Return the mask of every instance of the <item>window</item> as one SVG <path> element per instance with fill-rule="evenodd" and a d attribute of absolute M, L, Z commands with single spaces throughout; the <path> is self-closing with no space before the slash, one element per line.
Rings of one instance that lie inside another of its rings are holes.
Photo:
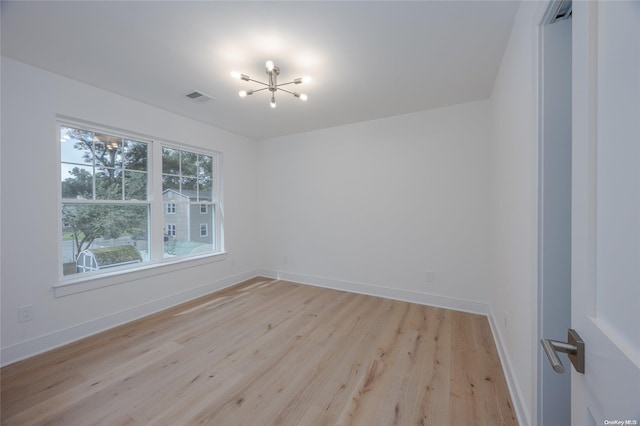
<path fill-rule="evenodd" d="M 68 275 L 85 271 L 89 268 L 77 266 L 77 260 L 82 253 L 91 254 L 92 250 L 108 247 L 128 246 L 138 245 L 142 262 L 149 262 L 148 244 L 149 240 L 148 233 L 150 204 L 148 200 L 148 142 L 80 128 L 60 126 L 62 218 L 62 260 L 63 274 Z M 119 263 L 118 255 L 113 255 L 109 264 Z"/>
<path fill-rule="evenodd" d="M 210 224 L 213 230 L 215 206 L 214 179 L 214 159 L 213 155 L 207 155 L 172 147 L 164 146 L 162 150 L 162 183 L 163 199 L 176 204 L 176 210 L 175 217 L 171 218 L 171 222 L 176 224 L 179 235 L 164 242 L 164 257 L 184 256 L 189 253 L 199 253 L 216 250 L 216 241 L 208 231 Z M 198 216 L 197 223 L 194 216 Z M 205 232 L 203 235 L 203 224 Z"/>
<path fill-rule="evenodd" d="M 217 236 L 221 234 L 216 218 L 218 177 L 216 163 L 218 154 L 194 151 L 116 132 L 99 130 L 65 122 L 59 124 L 61 187 L 62 276 L 68 276 L 87 273 L 98 274 L 105 269 L 130 269 L 145 263 L 153 264 L 166 262 L 175 257 L 185 258 L 219 253 L 221 245 Z M 164 220 L 150 220 L 156 216 L 161 217 L 164 213 Z M 152 160 L 162 164 L 152 165 Z"/>

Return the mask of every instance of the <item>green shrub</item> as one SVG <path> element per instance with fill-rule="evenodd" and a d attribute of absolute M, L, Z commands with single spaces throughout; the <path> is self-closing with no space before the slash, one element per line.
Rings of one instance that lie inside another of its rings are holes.
<path fill-rule="evenodd" d="M 94 254 L 99 266 L 103 266 L 128 262 L 142 261 L 142 258 L 136 248 L 130 245 L 123 245 L 119 246 L 100 248 L 89 250 Z"/>

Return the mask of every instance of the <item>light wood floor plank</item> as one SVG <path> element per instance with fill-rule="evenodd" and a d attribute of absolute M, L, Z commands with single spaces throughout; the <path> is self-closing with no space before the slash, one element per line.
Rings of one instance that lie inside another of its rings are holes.
<path fill-rule="evenodd" d="M 4 368 L 0 371 L 2 425 L 180 424 L 253 425 L 513 425 L 517 423 L 487 320 L 482 316 L 257 277 L 249 281 Z"/>

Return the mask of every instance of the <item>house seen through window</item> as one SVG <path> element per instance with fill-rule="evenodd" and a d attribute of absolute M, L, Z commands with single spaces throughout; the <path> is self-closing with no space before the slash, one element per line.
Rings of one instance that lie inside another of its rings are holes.
<path fill-rule="evenodd" d="M 139 138 L 91 129 L 62 122 L 59 126 L 60 148 L 61 194 L 62 274 L 66 276 L 115 268 L 126 269 L 146 263 L 162 263 L 177 257 L 187 257 L 220 252 L 219 224 L 216 220 L 216 154 L 192 151 Z M 162 173 L 153 176 L 151 158 L 161 162 Z M 150 220 L 155 215 L 164 215 L 164 220 Z"/>

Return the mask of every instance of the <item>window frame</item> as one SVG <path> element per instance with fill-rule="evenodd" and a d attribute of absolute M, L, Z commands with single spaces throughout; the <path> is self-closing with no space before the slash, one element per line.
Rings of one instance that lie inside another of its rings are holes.
<path fill-rule="evenodd" d="M 146 135 L 131 131 L 125 131 L 72 118 L 59 116 L 56 118 L 57 164 L 57 181 L 61 181 L 62 171 L 61 148 L 61 127 L 68 127 L 102 133 L 123 138 L 147 143 L 147 199 L 142 201 L 138 200 L 91 200 L 97 204 L 148 204 L 148 239 L 150 255 L 149 261 L 133 266 L 116 267 L 102 271 L 88 272 L 67 275 L 63 275 L 62 230 L 62 205 L 73 201 L 62 198 L 62 185 L 58 182 L 57 197 L 58 219 L 57 223 L 58 247 L 58 280 L 53 286 L 55 296 L 62 296 L 105 286 L 127 282 L 164 273 L 168 270 L 178 270 L 214 261 L 224 260 L 226 256 L 223 239 L 222 190 L 222 153 L 217 151 Z M 162 151 L 163 147 L 181 150 L 212 157 L 213 161 L 212 180 L 212 228 L 214 232 L 213 250 L 202 254 L 168 258 L 164 258 L 164 216 L 167 212 L 162 194 Z"/>

